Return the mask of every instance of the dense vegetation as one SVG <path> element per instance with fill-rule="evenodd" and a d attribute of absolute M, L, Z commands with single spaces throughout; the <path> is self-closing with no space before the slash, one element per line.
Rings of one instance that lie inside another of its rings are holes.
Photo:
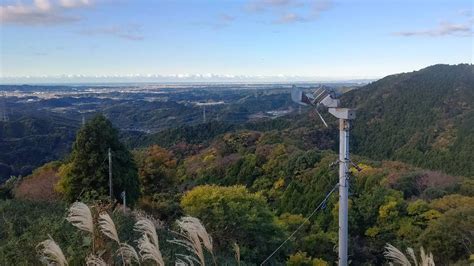
<path fill-rule="evenodd" d="M 360 89 L 348 93 L 344 98 L 347 102 L 358 109 L 358 117 L 354 127 L 354 152 L 363 155 L 376 159 L 388 159 L 405 161 L 422 167 L 441 170 L 453 174 L 459 175 L 474 176 L 473 152 L 474 140 L 474 66 L 465 64 L 455 66 L 445 65 L 436 65 L 417 71 L 389 76 L 368 85 Z"/>
<path fill-rule="evenodd" d="M 66 155 L 69 151 L 72 140 L 74 140 L 75 133 L 78 128 L 78 122 L 58 116 L 51 116 L 41 112 L 35 115 L 26 115 L 12 121 L 6 122 L 0 121 L 0 184 L 4 180 L 12 175 L 20 175 L 24 176 L 30 174 L 32 170 L 41 165 L 50 161 L 58 159 Z"/>
<path fill-rule="evenodd" d="M 56 240 L 73 264 L 82 262 L 91 245 L 65 220 L 67 201 L 78 199 L 99 205 L 107 202 L 106 164 L 102 164 L 108 147 L 121 151 L 124 160 L 117 160 L 119 172 L 113 172 L 120 179 L 131 181 L 136 188 L 135 208 L 161 220 L 163 224 L 159 231 L 164 259 L 168 265 L 176 260 L 178 251 L 169 243 L 171 230 L 177 230 L 174 221 L 185 215 L 195 216 L 201 220 L 214 240 L 214 254 L 218 264 L 235 265 L 234 249 L 238 248 L 242 265 L 260 264 L 285 239 L 301 225 L 301 229 L 268 261 L 273 265 L 328 265 L 337 262 L 338 198 L 334 192 L 310 220 L 305 220 L 337 184 L 337 167 L 332 166 L 336 160 L 337 130 L 330 119 L 330 128 L 323 128 L 317 116 L 308 113 L 300 115 L 290 115 L 274 120 L 244 123 L 239 125 L 217 122 L 175 128 L 135 139 L 131 153 L 121 144 L 110 122 L 101 116 L 91 120 L 79 130 L 71 154 L 60 161 L 47 164 L 26 177 L 9 179 L 0 189 L 0 212 L 5 214 L 5 223 L 0 223 L 0 261 L 9 264 L 36 264 L 35 246 L 50 235 Z M 358 155 L 352 156 L 362 170 L 351 169 L 349 215 L 350 237 L 350 262 L 355 265 L 383 265 L 386 261 L 383 255 L 384 245 L 390 243 L 402 249 L 423 247 L 434 255 L 435 263 L 442 265 L 453 264 L 466 265 L 474 252 L 474 183 L 471 163 L 458 160 L 472 156 L 472 101 L 468 101 L 472 95 L 472 66 L 436 66 L 417 72 L 390 76 L 345 96 L 344 100 L 357 106 L 359 111 L 352 139 Z M 113 213 L 120 230 L 120 239 L 134 246 L 133 215 L 123 215 L 117 207 Z M 79 188 L 96 192 L 84 197 Z M 435 87 L 436 79 L 451 81 Z M 424 139 L 420 133 L 439 132 Z M 372 90 L 375 98 L 361 96 Z M 452 97 L 442 96 L 453 89 Z M 74 182 L 58 182 L 62 177 Z M 451 127 L 440 127 L 448 122 L 452 122 Z M 437 96 L 430 99 L 430 91 Z M 448 157 L 455 161 L 442 161 Z"/>
<path fill-rule="evenodd" d="M 161 144 L 182 138 L 198 143 L 202 139 L 192 135 L 199 134 L 209 140 L 216 136 L 207 134 L 208 127 L 214 132 L 219 134 L 233 130 L 234 126 L 246 123 L 252 114 L 263 114 L 267 111 L 285 109 L 292 105 L 285 91 L 272 85 L 261 86 L 257 89 L 239 88 L 212 85 L 201 89 L 199 85 L 186 89 L 177 86 L 172 88 L 159 88 L 154 91 L 146 89 L 137 91 L 135 87 L 93 87 L 41 86 L 20 86 L 0 85 L 0 91 L 15 92 L 23 92 L 23 96 L 0 98 L 0 113 L 8 112 L 9 121 L 0 121 L 0 183 L 12 175 L 28 175 L 34 169 L 49 161 L 61 159 L 70 152 L 70 148 L 78 129 L 81 125 L 82 119 L 89 120 L 97 113 L 103 113 L 120 131 L 120 137 L 129 147 L 146 146 L 155 143 Z M 196 102 L 225 102 L 225 104 L 206 106 L 206 119 L 208 126 L 201 126 L 203 122 L 202 108 Z M 183 127 L 196 127 L 189 135 Z M 43 99 L 36 95 L 49 95 Z"/>
<path fill-rule="evenodd" d="M 289 266 L 298 261 L 334 262 L 338 259 L 334 247 L 337 243 L 337 195 L 332 195 L 324 207 L 308 223 L 303 220 L 318 205 L 337 180 L 337 171 L 329 166 L 336 158 L 334 152 L 300 148 L 284 140 L 284 133 L 272 132 L 264 133 L 246 130 L 217 137 L 208 147 L 175 158 L 173 151 L 174 147 L 169 150 L 156 146 L 134 151 L 143 194 L 136 205 L 164 221 L 166 227 L 172 228 L 174 220 L 184 214 L 196 216 L 201 219 L 214 239 L 215 252 L 219 261 L 229 261 L 233 256 L 232 247 L 235 242 L 240 246 L 241 261 L 249 263 L 259 263 L 269 255 L 273 249 L 303 222 L 303 228 L 270 261 L 277 264 L 289 260 Z M 384 245 L 388 242 L 400 247 L 416 247 L 423 246 L 435 255 L 435 261 L 442 263 L 466 261 L 472 251 L 473 209 L 474 203 L 472 179 L 446 175 L 441 173 L 419 169 L 402 163 L 390 162 L 375 162 L 359 158 L 362 172 L 353 171 L 351 183 L 350 226 L 351 230 L 350 253 L 352 262 L 356 264 L 382 264 L 385 260 L 382 253 Z M 71 228 L 64 223 L 60 211 L 52 218 L 40 218 L 44 215 L 49 216 L 49 211 L 39 204 L 20 201 L 23 190 L 18 189 L 21 185 L 13 187 L 13 194 L 16 199 L 2 202 L 5 213 L 17 208 L 29 222 L 24 224 L 13 215 L 0 231 L 6 241 L 0 247 L 0 256 L 10 261 L 16 260 L 15 251 L 16 239 L 28 238 L 28 234 L 38 234 L 44 237 L 49 232 L 66 251 L 68 259 L 79 260 L 87 248 L 72 243 L 73 239 L 62 240 L 61 235 L 70 233 Z M 45 167 L 18 184 L 34 179 L 38 185 L 42 180 L 35 177 L 45 171 L 51 171 L 52 167 Z M 45 219 L 40 233 L 30 223 L 36 219 Z M 21 210 L 23 205 L 36 210 L 35 219 L 29 221 L 30 212 Z M 62 203 L 56 199 L 51 205 L 64 210 Z M 23 243 L 33 252 L 36 242 Z M 172 247 L 164 246 L 165 254 L 174 254 Z M 128 223 L 133 225 L 133 217 L 128 217 Z M 45 229 L 58 227 L 57 223 L 64 224 L 57 229 Z M 168 260 L 173 261 L 173 255 L 169 255 Z"/>
<path fill-rule="evenodd" d="M 115 199 L 120 200 L 122 191 L 126 193 L 129 204 L 134 204 L 139 196 L 139 185 L 137 171 L 133 160 L 131 154 L 119 140 L 117 130 L 113 128 L 111 122 L 101 115 L 97 115 L 89 121 L 79 130 L 70 155 L 66 163 L 60 167 L 60 172 L 61 178 L 58 184 L 58 189 L 64 196 L 67 201 L 72 202 L 80 199 L 93 200 L 97 200 L 107 195 L 109 191 L 109 172 L 110 168 L 106 162 L 109 158 L 113 162 L 112 175 L 112 192 Z"/>

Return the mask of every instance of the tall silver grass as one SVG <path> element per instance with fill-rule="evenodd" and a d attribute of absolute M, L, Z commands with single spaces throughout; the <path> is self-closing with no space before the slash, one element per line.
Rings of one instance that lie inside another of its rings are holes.
<path fill-rule="evenodd" d="M 91 234 L 92 252 L 95 252 L 94 229 L 94 224 L 92 214 L 90 208 L 85 204 L 81 202 L 76 202 L 71 205 L 68 211 L 68 216 L 67 214 L 66 220 L 76 227 L 80 230 L 84 231 Z"/>
<path fill-rule="evenodd" d="M 106 236 L 120 245 L 120 241 L 118 235 L 115 225 L 108 213 L 104 212 L 99 215 L 98 225 L 100 229 L 101 232 Z"/>
<path fill-rule="evenodd" d="M 139 256 L 135 249 L 131 246 L 125 243 L 120 243 L 120 247 L 117 251 L 122 257 L 124 261 L 124 264 L 132 265 L 132 264 L 134 261 L 140 264 L 140 261 Z"/>
<path fill-rule="evenodd" d="M 95 254 L 91 254 L 86 257 L 86 265 L 89 266 L 107 266 L 107 263 L 99 256 L 93 255 Z"/>
<path fill-rule="evenodd" d="M 412 265 L 410 261 L 405 254 L 391 244 L 387 243 L 385 249 L 384 255 L 389 261 L 390 259 L 390 264 L 400 265 L 405 266 L 410 266 Z M 420 263 L 417 259 L 414 250 L 411 248 L 407 248 L 407 252 L 409 255 L 415 266 L 435 266 L 435 264 L 432 253 L 426 254 L 424 249 L 422 246 L 420 249 Z"/>
<path fill-rule="evenodd" d="M 68 211 L 68 214 L 66 220 L 68 221 L 74 226 L 83 231 L 93 234 L 94 231 L 93 220 L 91 212 L 88 206 L 85 204 L 81 202 L 76 202 L 71 205 L 71 206 Z"/>
<path fill-rule="evenodd" d="M 238 266 L 239 264 L 240 266 L 240 248 L 238 244 L 234 242 L 233 245 L 233 249 L 235 253 L 235 258 Z"/>
<path fill-rule="evenodd" d="M 203 246 L 210 252 L 215 262 L 213 253 L 212 238 L 207 232 L 205 228 L 200 221 L 200 220 L 194 217 L 186 216 L 188 217 L 183 217 L 176 222 L 179 228 L 179 232 L 178 234 L 182 236 L 182 239 L 176 239 L 170 240 L 170 242 L 181 246 L 185 248 L 193 255 L 176 254 L 185 260 L 189 262 L 195 261 L 201 265 L 205 266 L 205 258 Z"/>
<path fill-rule="evenodd" d="M 64 266 L 68 265 L 68 263 L 61 249 L 54 240 L 50 237 L 50 239 L 45 240 L 39 243 L 37 246 L 38 251 L 40 255 L 40 261 L 48 265 L 60 266 Z"/>
<path fill-rule="evenodd" d="M 138 254 L 133 247 L 125 243 L 121 243 L 117 232 L 116 227 L 112 219 L 108 213 L 104 212 L 99 215 L 98 224 L 100 230 L 104 235 L 113 240 L 119 245 L 119 249 L 117 251 L 120 255 L 122 259 L 123 264 L 131 264 L 133 260 L 139 262 Z"/>
<path fill-rule="evenodd" d="M 158 236 L 156 230 L 155 223 L 148 218 L 142 217 L 135 223 L 134 230 L 142 234 L 141 238 L 137 241 L 138 243 L 139 253 L 143 261 L 150 260 L 154 261 L 158 266 L 164 266 L 165 264 L 159 247 L 159 243 Z"/>

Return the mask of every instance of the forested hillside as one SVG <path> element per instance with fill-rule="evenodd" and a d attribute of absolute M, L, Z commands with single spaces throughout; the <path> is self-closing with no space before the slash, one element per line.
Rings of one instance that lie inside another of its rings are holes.
<path fill-rule="evenodd" d="M 415 72 L 398 74 L 389 76 L 344 95 L 343 98 L 348 106 L 354 106 L 358 110 L 353 132 L 353 152 L 376 160 L 389 159 L 405 161 L 422 167 L 441 170 L 456 175 L 474 176 L 474 155 L 473 151 L 474 143 L 474 66 L 466 64 L 458 65 L 435 65 Z"/>
<path fill-rule="evenodd" d="M 0 261 L 12 265 L 34 265 L 38 263 L 37 244 L 50 237 L 57 241 L 71 265 L 81 264 L 88 253 L 98 254 L 110 264 L 120 262 L 117 250 L 123 240 L 137 250 L 141 248 L 132 225 L 146 215 L 156 222 L 164 265 L 174 264 L 180 255 L 189 251 L 173 244 L 182 217 L 191 216 L 199 219 L 213 238 L 212 245 L 201 258 L 202 265 L 258 265 L 268 257 L 286 238 L 299 229 L 264 265 L 334 265 L 337 260 L 338 204 L 337 190 L 331 194 L 338 181 L 337 157 L 338 135 L 335 119 L 324 113 L 330 127 L 325 128 L 319 117 L 309 108 L 300 113 L 295 112 L 276 118 L 235 123 L 214 120 L 192 125 L 179 124 L 172 128 L 151 134 L 130 134 L 116 129 L 113 120 L 100 115 L 90 118 L 79 129 L 74 144 L 64 149 L 65 155 L 57 155 L 59 160 L 45 164 L 26 177 L 12 177 L 0 187 L 0 212 L 5 214 L 0 225 Z M 471 262 L 474 251 L 474 209 L 473 152 L 474 146 L 473 69 L 471 65 L 438 65 L 418 71 L 389 76 L 342 96 L 345 106 L 357 108 L 357 117 L 351 137 L 352 159 L 361 169 L 350 168 L 349 237 L 349 256 L 352 265 L 382 265 L 387 262 L 383 248 L 389 243 L 404 251 L 410 246 L 418 252 L 421 247 L 433 254 L 436 265 L 466 265 Z M 80 233 L 65 219 L 67 207 L 77 200 L 86 202 L 92 210 L 94 223 L 105 213 L 109 213 L 118 227 L 116 241 L 111 243 L 96 230 L 90 236 Z M 4 139 L 21 138 L 24 131 L 75 139 L 63 128 L 47 127 L 62 121 L 26 120 L 13 128 L 11 122 L 0 131 Z M 109 197 L 107 155 L 112 147 L 114 193 Z M 122 192 L 126 192 L 129 211 L 123 212 L 119 205 L 123 203 Z M 247 98 L 255 106 L 255 95 Z M 229 107 L 245 112 L 237 104 Z M 44 150 L 49 142 L 37 144 Z M 55 159 L 45 156 L 44 162 Z M 98 253 L 96 244 L 103 249 Z"/>
<path fill-rule="evenodd" d="M 312 135 L 303 130 L 275 130 L 271 131 L 239 130 L 232 133 L 225 133 L 205 142 L 178 142 L 165 148 L 155 145 L 133 150 L 134 162 L 120 158 L 130 156 L 120 145 L 114 149 L 116 199 L 120 203 L 119 191 L 125 189 L 130 196 L 130 202 L 136 201 L 134 208 L 162 221 L 159 227 L 160 245 L 166 265 L 173 264 L 180 250 L 168 242 L 173 239 L 174 221 L 187 214 L 199 218 L 213 238 L 213 252 L 219 265 L 235 265 L 233 246 L 237 244 L 242 265 L 261 263 L 287 237 L 299 226 L 304 225 L 270 261 L 270 265 L 332 265 L 337 259 L 337 193 L 332 194 L 311 219 L 305 222 L 304 217 L 312 213 L 337 183 L 337 167 L 331 166 L 338 156 L 327 148 L 333 145 L 323 137 Z M 360 157 L 355 158 L 362 170 L 351 169 L 350 212 L 350 255 L 352 263 L 359 265 L 381 265 L 386 261 L 383 255 L 384 246 L 389 243 L 401 248 L 413 247 L 417 250 L 422 246 L 434 254 L 437 264 L 466 263 L 473 248 L 472 244 L 474 191 L 472 179 L 448 175 L 418 168 L 399 162 L 375 161 Z M 90 238 L 84 238 L 64 219 L 65 204 L 79 200 L 90 203 L 94 210 L 111 213 L 118 225 L 120 238 L 136 248 L 132 226 L 138 215 L 134 212 L 123 215 L 121 210 L 107 203 L 107 167 L 104 163 L 108 146 L 116 143 L 117 135 L 102 118 L 90 120 L 79 132 L 71 155 L 65 161 L 52 163 L 38 169 L 30 176 L 20 179 L 12 179 L 2 189 L 0 195 L 9 200 L 0 200 L 0 211 L 6 214 L 4 223 L 0 223 L 0 258 L 11 264 L 35 264 L 38 260 L 35 254 L 35 246 L 50 235 L 56 240 L 72 263 L 80 263 L 92 247 Z M 134 182 L 138 178 L 140 185 L 139 199 L 129 186 L 122 187 L 124 182 Z M 107 250 L 102 257 L 113 261 L 114 244 L 103 246 Z M 322 141 L 307 146 L 307 138 Z M 327 147 L 322 150 L 313 147 Z"/>
<path fill-rule="evenodd" d="M 41 113 L 37 115 L 23 115 L 12 121 L 4 122 L 0 120 L 0 184 L 11 175 L 20 175 L 24 176 L 30 174 L 33 169 L 47 162 L 61 158 L 69 152 L 71 143 L 79 126 L 76 121 L 59 116 L 52 116 Z"/>

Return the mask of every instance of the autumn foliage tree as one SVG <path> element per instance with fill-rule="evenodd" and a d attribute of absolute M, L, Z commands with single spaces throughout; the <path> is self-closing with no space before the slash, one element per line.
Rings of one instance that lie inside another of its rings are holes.
<path fill-rule="evenodd" d="M 240 247 L 240 251 L 244 260 L 257 261 L 261 261 L 277 247 L 284 235 L 282 228 L 276 223 L 276 218 L 268 206 L 264 197 L 257 193 L 251 193 L 243 186 L 235 186 L 227 187 L 212 185 L 205 185 L 196 187 L 185 194 L 181 200 L 181 204 L 186 214 L 200 218 L 203 222 L 211 235 L 219 236 L 214 239 L 217 248 L 221 247 L 221 250 L 229 250 L 233 243 L 237 243 Z"/>
<path fill-rule="evenodd" d="M 140 198 L 139 207 L 144 210 L 154 215 L 162 220 L 169 221 L 176 219 L 181 215 L 178 199 L 176 179 L 176 171 L 177 163 L 174 158 L 173 153 L 157 145 L 153 145 L 145 149 L 138 150 L 134 152 L 135 159 L 137 163 L 140 183 L 140 189 L 142 197 Z"/>
<path fill-rule="evenodd" d="M 135 156 L 138 166 L 139 175 L 141 186 L 141 191 L 143 195 L 150 195 L 167 190 L 169 190 L 174 178 L 177 164 L 171 153 L 167 150 L 157 145 L 154 145 L 142 151 L 137 152 Z"/>

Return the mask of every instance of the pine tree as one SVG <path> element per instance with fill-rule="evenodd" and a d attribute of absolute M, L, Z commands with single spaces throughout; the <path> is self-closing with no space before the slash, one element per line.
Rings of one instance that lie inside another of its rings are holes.
<path fill-rule="evenodd" d="M 126 191 L 127 204 L 134 204 L 138 198 L 139 194 L 139 182 L 135 163 L 131 154 L 119 140 L 118 135 L 118 131 L 112 126 L 111 122 L 102 115 L 97 115 L 86 123 L 78 132 L 67 164 L 63 165 L 60 171 L 61 179 L 59 184 L 59 188 L 63 193 L 66 199 L 71 202 L 79 199 L 88 200 L 104 199 L 108 197 L 109 192 L 108 150 L 110 147 L 112 153 L 113 171 L 113 197 L 121 201 L 121 196 L 122 191 Z"/>

